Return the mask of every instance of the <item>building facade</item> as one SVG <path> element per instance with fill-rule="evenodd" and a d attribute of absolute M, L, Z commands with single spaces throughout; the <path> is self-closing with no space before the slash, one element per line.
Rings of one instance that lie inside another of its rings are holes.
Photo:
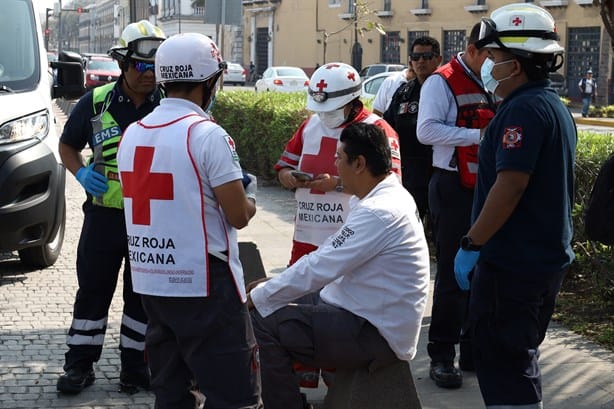
<path fill-rule="evenodd" d="M 354 0 L 243 0 L 244 56 L 255 62 L 259 75 L 270 65 L 289 65 L 302 67 L 309 75 L 317 65 L 332 61 L 339 61 L 352 64 L 352 50 L 361 50 L 361 66 L 381 62 L 407 64 L 411 43 L 417 36 L 430 35 L 440 42 L 445 62 L 465 48 L 467 37 L 473 25 L 498 7 L 520 1 L 498 0 L 368 0 L 369 14 L 355 7 Z M 567 80 L 570 98 L 579 99 L 578 82 L 588 68 L 592 68 L 599 85 L 599 104 L 612 103 L 612 61 L 611 40 L 600 17 L 600 6 L 594 0 L 535 0 L 530 2 L 545 8 L 553 15 L 562 44 L 566 48 L 565 62 L 560 72 Z M 361 29 L 375 22 L 383 26 L 385 34 L 372 30 L 361 33 Z"/>

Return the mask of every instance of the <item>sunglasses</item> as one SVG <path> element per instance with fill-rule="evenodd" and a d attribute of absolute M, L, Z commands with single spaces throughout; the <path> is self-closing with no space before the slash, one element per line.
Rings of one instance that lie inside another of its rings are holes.
<path fill-rule="evenodd" d="M 154 71 L 155 67 L 154 63 L 150 63 L 139 61 L 134 61 L 133 59 L 132 64 L 133 66 L 138 73 L 144 73 L 149 70 Z"/>
<path fill-rule="evenodd" d="M 423 52 L 421 53 L 411 53 L 410 56 L 411 61 L 419 61 L 421 57 L 422 58 L 426 61 L 430 61 L 431 60 L 437 56 L 438 55 L 432 52 Z"/>

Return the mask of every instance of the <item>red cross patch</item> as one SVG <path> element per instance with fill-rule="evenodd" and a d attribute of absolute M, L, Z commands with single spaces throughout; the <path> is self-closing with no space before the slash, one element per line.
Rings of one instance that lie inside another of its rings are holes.
<path fill-rule="evenodd" d="M 521 16 L 513 16 L 511 20 L 512 25 L 513 25 L 516 27 L 522 27 L 524 24 L 524 18 Z"/>
<path fill-rule="evenodd" d="M 133 165 L 135 169 L 131 172 L 127 171 L 121 171 L 123 194 L 124 198 L 132 198 L 132 220 L 134 224 L 141 225 L 151 225 L 151 200 L 173 200 L 174 196 L 173 183 L 173 175 L 170 173 L 160 173 L 151 171 L 155 148 L 150 146 L 146 147 L 142 146 L 137 146 L 135 150 Z"/>
<path fill-rule="evenodd" d="M 504 129 L 504 134 L 502 140 L 504 150 L 505 149 L 511 149 L 520 148 L 522 144 L 522 127 L 509 127 Z"/>

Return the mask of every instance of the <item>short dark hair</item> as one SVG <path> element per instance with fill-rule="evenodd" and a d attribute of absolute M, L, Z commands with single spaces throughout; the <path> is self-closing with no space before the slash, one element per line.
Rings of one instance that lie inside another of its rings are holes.
<path fill-rule="evenodd" d="M 414 39 L 411 45 L 410 49 L 410 53 L 414 51 L 414 47 L 417 45 L 427 46 L 431 46 L 432 50 L 435 54 L 440 55 L 441 51 L 440 45 L 438 41 L 434 38 L 429 36 L 422 36 L 415 39 Z"/>
<path fill-rule="evenodd" d="M 390 171 L 392 166 L 391 155 L 391 151 L 388 138 L 382 128 L 372 124 L 362 123 L 354 123 L 344 128 L 340 136 L 340 140 L 344 145 L 343 150 L 348 157 L 348 161 L 352 162 L 361 155 L 365 158 L 367 167 L 373 176 L 387 175 Z"/>
<path fill-rule="evenodd" d="M 479 40 L 479 35 L 481 27 L 481 23 L 479 22 L 473 26 L 469 36 L 467 40 L 467 45 L 474 44 Z"/>

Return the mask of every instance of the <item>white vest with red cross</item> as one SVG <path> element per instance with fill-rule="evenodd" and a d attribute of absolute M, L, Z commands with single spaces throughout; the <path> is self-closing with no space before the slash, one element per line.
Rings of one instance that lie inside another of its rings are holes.
<path fill-rule="evenodd" d="M 118 152 L 118 166 L 124 197 L 126 225 L 134 291 L 141 294 L 171 297 L 204 297 L 209 295 L 209 263 L 205 206 L 219 206 L 211 199 L 206 200 L 202 193 L 201 180 L 190 147 L 191 132 L 195 123 L 202 123 L 198 128 L 199 133 L 207 133 L 207 126 L 218 126 L 197 115 L 187 115 L 174 121 L 145 129 L 141 122 L 134 123 L 124 132 Z M 235 229 L 225 222 L 229 265 L 242 301 L 246 300 L 242 269 L 238 255 L 238 247 Z"/>
<path fill-rule="evenodd" d="M 319 247 L 329 236 L 337 231 L 345 221 L 349 211 L 349 203 L 350 195 L 334 191 L 324 192 L 306 188 L 297 188 L 295 194 L 297 202 L 297 210 L 295 218 L 295 224 L 294 241 L 311 244 Z M 335 155 L 338 141 L 343 130 L 348 124 L 338 128 L 331 129 L 324 126 L 317 115 L 312 115 L 303 128 L 303 145 L 298 169 L 316 176 L 320 174 L 327 173 L 333 176 L 339 175 L 335 166 Z M 362 122 L 376 125 L 382 127 L 391 141 L 391 146 L 394 172 L 400 175 L 400 165 L 398 147 L 398 137 L 389 125 L 378 116 L 362 109 L 351 123 Z"/>

